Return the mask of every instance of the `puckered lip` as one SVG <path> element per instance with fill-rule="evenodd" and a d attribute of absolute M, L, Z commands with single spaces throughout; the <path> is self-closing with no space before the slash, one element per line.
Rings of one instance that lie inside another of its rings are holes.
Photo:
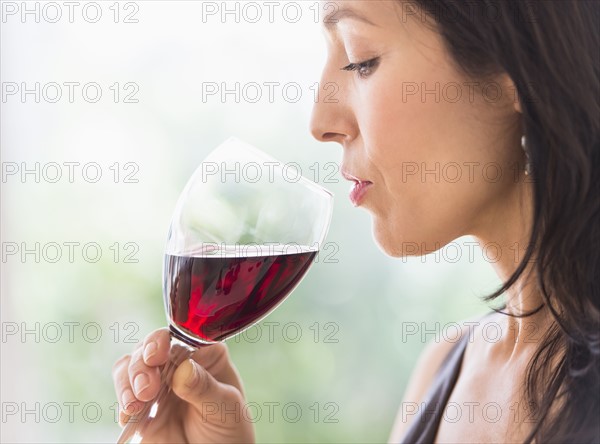
<path fill-rule="evenodd" d="M 341 173 L 344 178 L 349 181 L 357 183 L 372 183 L 371 181 L 364 179 L 358 177 L 354 175 L 343 169 L 342 169 Z"/>

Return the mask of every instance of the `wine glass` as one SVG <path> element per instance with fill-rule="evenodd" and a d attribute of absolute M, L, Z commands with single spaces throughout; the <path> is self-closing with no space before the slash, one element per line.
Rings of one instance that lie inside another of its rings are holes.
<path fill-rule="evenodd" d="M 328 231 L 332 213 L 333 195 L 323 187 L 307 179 L 291 164 L 283 164 L 254 147 L 235 138 L 229 138 L 207 156 L 191 177 L 178 200 L 168 233 L 163 270 L 163 296 L 171 337 L 171 355 L 161 371 L 161 388 L 153 403 L 147 403 L 143 410 L 131 418 L 122 431 L 117 443 L 124 443 L 136 434 L 140 437 L 170 390 L 170 384 L 174 370 L 198 348 L 226 340 L 259 322 L 280 305 L 302 279 L 318 253 Z"/>

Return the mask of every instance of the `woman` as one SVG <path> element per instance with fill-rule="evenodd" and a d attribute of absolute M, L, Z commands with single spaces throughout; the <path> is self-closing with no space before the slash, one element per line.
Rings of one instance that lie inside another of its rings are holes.
<path fill-rule="evenodd" d="M 600 304 L 600 135 L 599 37 L 600 5 L 597 1 L 506 1 L 422 0 L 414 1 L 338 1 L 324 23 L 329 54 L 321 82 L 334 82 L 340 87 L 335 102 L 316 104 L 310 130 L 319 141 L 339 143 L 344 149 L 343 175 L 355 184 L 350 198 L 372 214 L 374 235 L 381 249 L 391 256 L 420 255 L 439 248 L 463 235 L 473 235 L 483 248 L 493 244 L 500 253 L 493 265 L 505 285 L 486 300 L 505 294 L 504 308 L 468 325 L 460 341 L 434 341 L 428 345 L 414 371 L 390 437 L 390 442 L 599 442 Z M 242 384 L 223 344 L 201 350 L 176 370 L 173 383 L 174 394 L 158 415 L 148 435 L 148 441 L 248 442 L 254 440 L 251 422 L 202 416 L 202 403 L 213 401 L 238 409 L 244 401 Z M 131 356 L 122 357 L 114 367 L 115 388 L 122 407 L 121 421 L 152 398 L 158 393 L 158 366 L 165 362 L 168 351 L 168 332 L 160 330 L 150 334 Z M 492 341 L 483 334 L 489 321 L 501 326 L 500 335 Z M 478 414 L 477 406 L 495 406 L 493 421 L 489 410 Z"/>

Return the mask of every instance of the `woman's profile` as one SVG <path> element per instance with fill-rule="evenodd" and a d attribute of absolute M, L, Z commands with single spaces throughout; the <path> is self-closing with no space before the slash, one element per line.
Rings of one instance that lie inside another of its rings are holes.
<path fill-rule="evenodd" d="M 321 142 L 336 142 L 343 149 L 342 175 L 353 184 L 349 197 L 354 205 L 368 211 L 372 219 L 373 235 L 381 251 L 393 257 L 427 254 L 464 235 L 473 236 L 482 248 L 492 244 L 502 249 L 502 259 L 492 264 L 504 285 L 485 299 L 489 302 L 503 297 L 503 305 L 483 317 L 466 322 L 459 341 L 433 340 L 425 349 L 413 371 L 390 432 L 389 442 L 550 442 L 581 443 L 600 442 L 600 144 L 600 3 L 596 1 L 426 0 L 336 1 L 322 24 L 328 53 L 320 82 L 337 84 L 336 100 L 316 102 L 310 124 L 311 134 Z M 254 430 L 251 422 L 202 417 L 204 402 L 222 402 L 234 410 L 245 403 L 242 381 L 223 343 L 201 349 L 177 369 L 173 379 L 173 391 L 144 436 L 150 442 L 254 442 Z M 122 424 L 156 395 L 159 387 L 158 368 L 166 361 L 169 350 L 168 329 L 151 332 L 132 352 L 115 362 L 113 373 Z M 501 329 L 498 338 L 491 342 L 481 333 L 491 321 Z"/>

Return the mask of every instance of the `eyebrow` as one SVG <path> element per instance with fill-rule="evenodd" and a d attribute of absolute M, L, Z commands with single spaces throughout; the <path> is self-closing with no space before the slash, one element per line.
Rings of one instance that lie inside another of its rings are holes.
<path fill-rule="evenodd" d="M 337 10 L 325 17 L 323 21 L 325 28 L 329 30 L 333 30 L 337 25 L 340 20 L 348 18 L 348 19 L 352 19 L 368 24 L 372 26 L 379 26 L 374 23 L 353 9 L 345 7 Z"/>

